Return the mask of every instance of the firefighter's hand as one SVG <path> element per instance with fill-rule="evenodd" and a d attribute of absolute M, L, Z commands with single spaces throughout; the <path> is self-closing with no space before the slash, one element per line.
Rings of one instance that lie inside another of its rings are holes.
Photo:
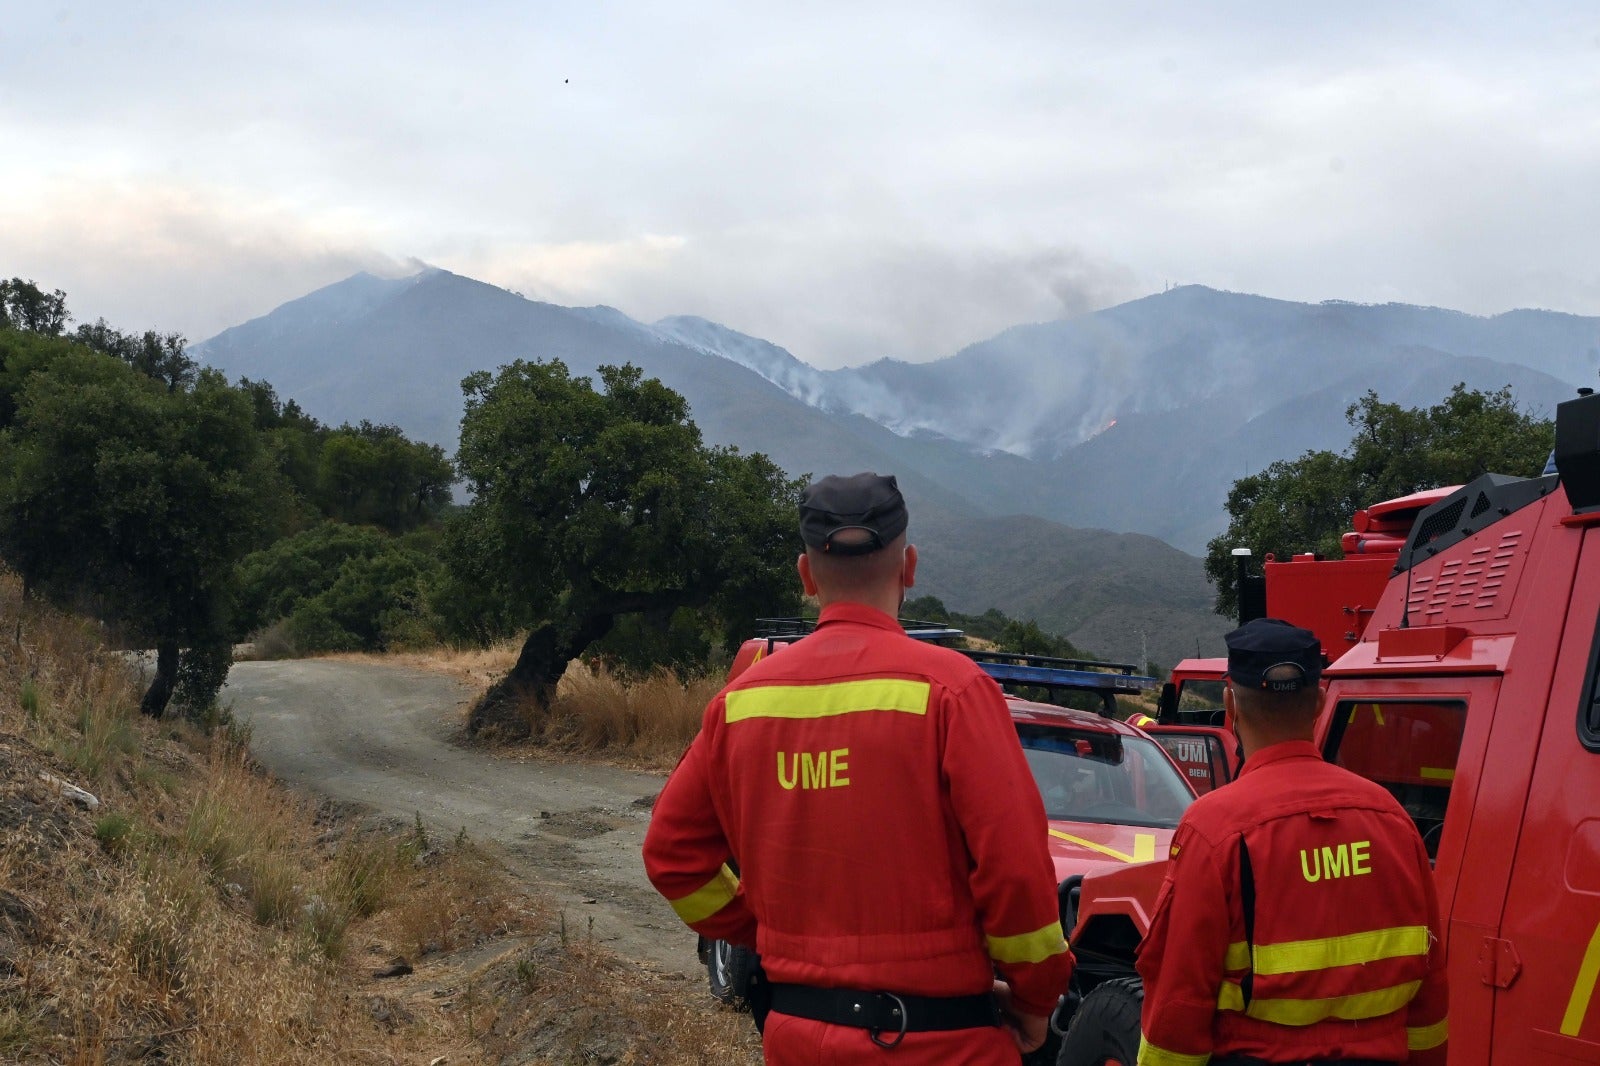
<path fill-rule="evenodd" d="M 1049 1034 L 1049 1017 L 1027 1013 L 1014 1009 L 1011 1000 L 1011 989 L 1005 981 L 995 980 L 993 991 L 999 1003 L 1005 1024 L 1021 1053 L 1027 1055 L 1043 1045 Z"/>

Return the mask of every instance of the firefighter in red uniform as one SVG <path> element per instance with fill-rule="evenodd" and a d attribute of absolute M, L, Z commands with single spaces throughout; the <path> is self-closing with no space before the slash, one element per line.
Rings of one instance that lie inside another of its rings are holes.
<path fill-rule="evenodd" d="M 1227 635 L 1229 654 L 1225 710 L 1247 757 L 1237 781 L 1200 798 L 1187 810 L 1172 840 L 1168 871 L 1137 963 L 1145 994 L 1138 1066 L 1234 1066 L 1258 1063 L 1421 1063 L 1442 1066 L 1446 1055 L 1447 978 L 1431 866 L 1413 821 L 1383 787 L 1323 761 L 1312 740 L 1320 703 L 1321 649 L 1313 633 L 1274 619 L 1258 619 Z"/>
<path fill-rule="evenodd" d="M 1070 979 L 1071 961 L 1060 923 L 1044 813 L 998 686 L 960 653 L 910 639 L 894 620 L 918 560 L 905 538 L 907 512 L 894 478 L 864 474 L 821 479 L 802 494 L 800 578 L 823 607 L 815 633 L 752 666 L 709 703 L 699 733 L 657 800 L 643 849 L 647 873 L 681 918 L 704 936 L 758 947 L 772 998 L 762 1040 L 768 1063 L 1014 1064 L 1047 1036 L 1047 1018 Z"/>

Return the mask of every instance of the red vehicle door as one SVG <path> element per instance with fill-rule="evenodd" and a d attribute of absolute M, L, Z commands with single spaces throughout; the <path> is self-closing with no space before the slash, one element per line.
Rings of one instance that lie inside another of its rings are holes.
<path fill-rule="evenodd" d="M 1504 855 L 1491 859 L 1493 849 L 1505 846 L 1506 834 L 1475 819 L 1475 805 L 1486 770 L 1485 754 L 1498 730 L 1494 715 L 1502 679 L 1496 674 L 1473 677 L 1405 677 L 1337 678 L 1329 684 L 1325 752 L 1331 760 L 1386 787 L 1414 819 L 1434 860 L 1437 894 L 1451 960 L 1476 958 L 1481 944 L 1488 896 L 1503 895 L 1508 870 Z M 1457 1048 L 1488 1047 L 1493 1011 L 1489 989 L 1476 982 L 1460 980 L 1460 965 L 1451 966 L 1451 1058 Z M 1496 751 L 1496 761 L 1512 753 Z M 1498 918 L 1492 907 L 1487 920 Z"/>
<path fill-rule="evenodd" d="M 1202 795 L 1231 781 L 1235 773 L 1237 739 L 1229 730 L 1220 726 L 1192 726 L 1155 723 L 1142 727 L 1147 734 L 1167 751 L 1197 793 Z"/>
<path fill-rule="evenodd" d="M 1519 641 L 1537 637 L 1554 664 L 1508 673 L 1503 699 L 1506 730 L 1491 737 L 1491 760 L 1514 756 L 1521 779 L 1511 773 L 1497 792 L 1493 826 L 1499 826 L 1495 868 L 1506 871 L 1510 881 L 1494 932 L 1485 932 L 1479 952 L 1493 954 L 1494 966 L 1485 968 L 1483 980 L 1494 984 L 1493 1052 L 1464 1059 L 1471 1062 L 1600 1062 L 1600 1007 L 1593 1002 L 1600 965 L 1600 706 L 1600 646 L 1595 642 L 1600 593 L 1600 530 L 1585 530 L 1576 572 L 1579 576 L 1567 605 L 1547 600 L 1549 631 L 1519 635 Z M 1452 997 L 1452 1049 L 1456 1022 Z M 1522 748 L 1536 744 L 1536 754 Z"/>

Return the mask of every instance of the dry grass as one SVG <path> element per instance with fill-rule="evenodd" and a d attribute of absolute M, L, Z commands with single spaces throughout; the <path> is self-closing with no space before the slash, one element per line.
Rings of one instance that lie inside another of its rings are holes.
<path fill-rule="evenodd" d="M 22 602 L 16 580 L 0 572 L 0 1062 L 93 1064 L 159 1061 L 184 1064 L 411 1063 L 577 1062 L 750 1064 L 757 1059 L 747 1021 L 709 1010 L 698 986 L 639 972 L 580 938 L 562 937 L 560 916 L 524 894 L 491 856 L 466 841 L 434 842 L 421 829 L 364 830 L 277 787 L 253 769 L 239 734 L 205 734 L 186 724 L 144 721 L 136 714 L 138 680 L 122 657 L 103 650 L 92 625 Z M 95 812 L 71 805 L 41 773 L 72 781 L 98 795 Z M 409 977 L 379 981 L 371 971 L 401 953 L 417 966 Z"/>
<path fill-rule="evenodd" d="M 611 672 L 604 664 L 592 665 L 577 660 L 569 666 L 558 687 L 556 699 L 548 710 L 541 710 L 531 698 L 525 699 L 521 710 L 532 721 L 532 742 L 554 751 L 610 760 L 641 768 L 668 770 L 674 765 L 699 728 L 706 705 L 722 686 L 719 678 L 682 679 L 670 670 L 660 669 L 641 679 L 630 679 Z"/>
<path fill-rule="evenodd" d="M 545 712 L 529 697 L 519 709 L 532 723 L 529 744 L 550 754 L 578 756 L 640 769 L 671 770 L 699 728 L 704 709 L 723 683 L 715 676 L 684 679 L 669 669 L 659 669 L 642 678 L 616 673 L 604 664 L 573 660 L 559 683 L 556 702 Z M 389 653 L 338 653 L 325 657 L 343 661 L 375 662 L 449 674 L 481 693 L 510 670 L 521 647 L 517 641 L 504 641 L 483 649 L 442 647 L 430 650 Z"/>
<path fill-rule="evenodd" d="M 495 1061 L 558 1064 L 604 1062 L 632 1066 L 679 1064 L 701 1066 L 752 1066 L 760 1061 L 759 1041 L 748 1017 L 725 1009 L 687 1008 L 686 986 L 638 971 L 575 932 L 564 932 L 559 920 L 514 953 L 473 974 L 455 1002 L 458 1013 Z"/>
<path fill-rule="evenodd" d="M 483 690 L 510 671 L 516 660 L 521 646 L 520 641 L 504 640 L 484 648 L 441 646 L 437 648 L 379 653 L 354 652 L 350 653 L 331 653 L 321 656 L 341 661 L 376 662 L 447 674 L 457 678 L 475 689 Z"/>

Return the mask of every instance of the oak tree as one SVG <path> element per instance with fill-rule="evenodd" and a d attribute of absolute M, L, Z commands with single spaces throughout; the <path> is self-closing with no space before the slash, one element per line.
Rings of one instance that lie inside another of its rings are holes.
<path fill-rule="evenodd" d="M 473 500 L 447 527 L 447 558 L 457 581 L 529 629 L 514 668 L 481 699 L 469 722 L 474 733 L 488 726 L 513 735 L 525 735 L 530 725 L 515 706 L 524 694 L 546 708 L 565 666 L 628 614 L 668 615 L 685 606 L 709 610 L 731 634 L 743 633 L 758 614 L 793 610 L 798 592 L 792 568 L 799 545 L 794 514 L 799 486 L 764 456 L 705 446 L 683 397 L 631 365 L 600 367 L 598 389 L 585 377 L 573 377 L 562 362 L 516 362 L 492 375 L 483 371 L 464 379 L 466 406 L 457 461 Z"/>
<path fill-rule="evenodd" d="M 258 540 L 280 492 L 278 478 L 252 425 L 249 400 L 214 371 L 201 371 L 191 386 L 174 390 L 114 358 L 78 348 L 26 379 L 12 424 L 0 434 L 0 554 L 22 575 L 29 588 L 90 611 L 156 652 L 156 672 L 140 706 L 144 713 L 160 717 L 174 695 L 197 708 L 209 705 L 226 677 L 230 646 L 227 615 L 235 564 Z"/>

